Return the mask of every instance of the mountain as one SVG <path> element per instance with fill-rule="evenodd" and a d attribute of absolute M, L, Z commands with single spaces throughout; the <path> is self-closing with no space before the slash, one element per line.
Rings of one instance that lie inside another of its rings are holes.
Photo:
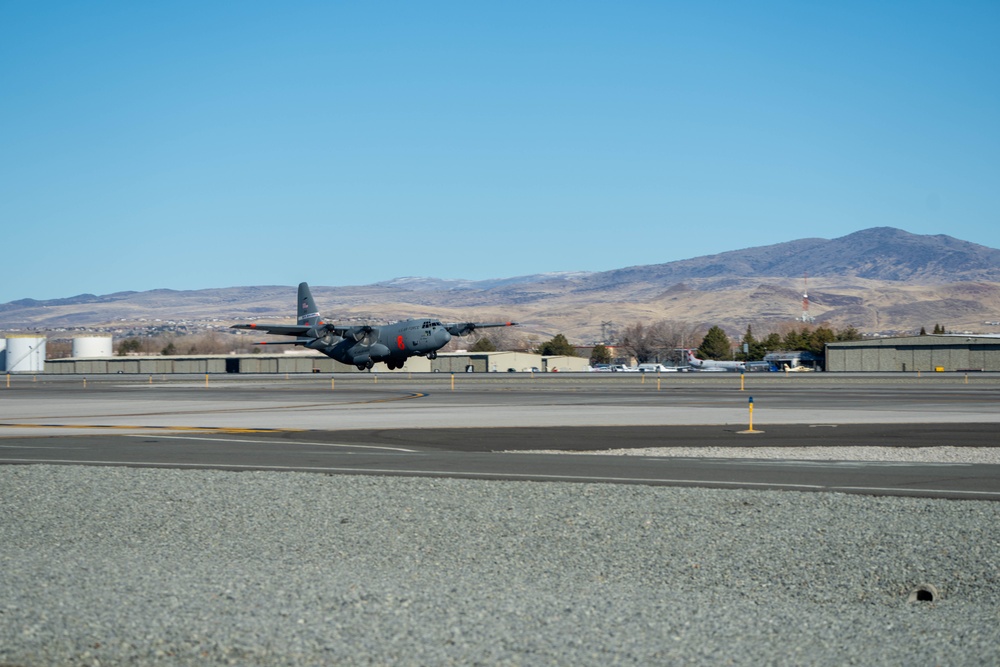
<path fill-rule="evenodd" d="M 749 323 L 760 334 L 789 324 L 802 314 L 802 295 L 808 283 L 810 315 L 833 327 L 853 326 L 868 332 L 909 332 L 940 323 L 951 330 L 992 331 L 984 322 L 1000 320 L 1000 251 L 943 235 L 918 235 L 882 226 L 830 240 L 810 238 L 655 265 L 635 266 L 603 272 L 553 273 L 478 281 L 407 277 L 364 286 L 313 286 L 314 295 L 325 315 L 336 320 L 362 319 L 380 321 L 427 315 L 452 320 L 499 318 L 523 321 L 526 331 L 545 337 L 560 332 L 581 343 L 597 339 L 603 322 L 613 322 L 620 328 L 636 321 L 672 320 L 721 325 L 733 336 L 741 335 Z M 0 329 L 91 327 L 113 322 L 202 320 L 224 323 L 237 320 L 294 317 L 294 286 L 260 286 L 181 291 L 122 292 L 103 296 L 85 295 L 48 301 L 22 300 L 0 305 Z"/>
<path fill-rule="evenodd" d="M 655 265 L 625 268 L 593 275 L 593 285 L 603 287 L 625 283 L 645 282 L 659 284 L 700 281 L 707 288 L 729 288 L 737 281 L 767 278 L 796 278 L 804 276 L 843 279 L 850 278 L 929 285 L 966 281 L 1000 282 L 1000 251 L 942 235 L 917 235 L 893 228 L 883 227 L 865 230 L 832 240 L 812 238 Z"/>

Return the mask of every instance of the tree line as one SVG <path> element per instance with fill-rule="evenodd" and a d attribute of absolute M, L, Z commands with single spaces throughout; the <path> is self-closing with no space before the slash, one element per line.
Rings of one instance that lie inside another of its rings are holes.
<path fill-rule="evenodd" d="M 591 353 L 591 363 L 612 363 L 614 355 L 611 350 L 617 347 L 620 356 L 634 357 L 638 363 L 683 363 L 683 349 L 694 349 L 700 358 L 719 360 L 761 361 L 769 353 L 779 351 L 805 351 L 822 358 L 827 342 L 861 340 L 861 333 L 853 325 L 837 330 L 825 326 L 787 327 L 784 332 L 771 332 L 758 339 L 749 324 L 741 339 L 735 344 L 720 326 L 712 326 L 706 331 L 704 326 L 663 320 L 652 323 L 637 322 L 625 328 L 615 343 L 595 346 Z M 575 349 L 561 333 L 531 350 L 543 355 L 560 355 L 575 356 Z"/>

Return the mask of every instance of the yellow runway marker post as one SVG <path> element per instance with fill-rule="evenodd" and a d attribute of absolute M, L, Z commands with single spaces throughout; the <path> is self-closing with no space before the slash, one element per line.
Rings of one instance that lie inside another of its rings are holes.
<path fill-rule="evenodd" d="M 749 398 L 749 429 L 742 431 L 737 432 L 742 434 L 763 433 L 765 431 L 757 430 L 753 429 L 753 415 L 754 403 L 753 398 L 751 395 Z"/>

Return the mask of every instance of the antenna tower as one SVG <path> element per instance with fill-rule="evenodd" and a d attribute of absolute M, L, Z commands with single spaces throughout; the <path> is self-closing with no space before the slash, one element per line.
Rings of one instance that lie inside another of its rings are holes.
<path fill-rule="evenodd" d="M 602 343 L 609 345 L 614 343 L 613 339 L 615 334 L 613 321 L 602 321 L 601 326 Z"/>
<path fill-rule="evenodd" d="M 807 287 L 808 278 L 807 271 L 804 275 L 804 286 L 802 304 L 802 310 L 801 321 L 805 323 L 811 323 L 815 321 L 815 318 L 809 314 L 809 307 L 808 286 Z"/>

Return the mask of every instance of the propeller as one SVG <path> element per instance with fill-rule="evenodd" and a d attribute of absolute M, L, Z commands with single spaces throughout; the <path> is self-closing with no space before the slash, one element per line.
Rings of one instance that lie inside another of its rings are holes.
<path fill-rule="evenodd" d="M 354 339 L 354 340 L 366 346 L 371 346 L 377 339 L 377 331 L 372 327 L 368 325 L 363 326 L 356 327 L 352 330 L 351 335 Z"/>
<path fill-rule="evenodd" d="M 318 341 L 326 345 L 332 345 L 334 341 L 334 335 L 335 329 L 332 325 L 321 323 L 311 329 L 307 334 L 310 337 L 315 341 Z"/>

